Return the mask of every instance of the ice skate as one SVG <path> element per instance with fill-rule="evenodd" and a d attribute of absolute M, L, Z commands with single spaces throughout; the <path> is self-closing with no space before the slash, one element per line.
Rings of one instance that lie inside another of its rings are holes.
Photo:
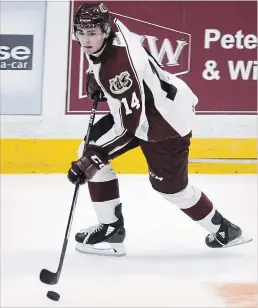
<path fill-rule="evenodd" d="M 76 250 L 82 253 L 99 255 L 110 256 L 126 256 L 126 251 L 123 242 L 125 238 L 126 233 L 124 228 L 124 224 L 123 217 L 121 211 L 121 204 L 116 207 L 115 215 L 119 218 L 116 222 L 109 224 L 105 224 L 101 223 L 95 226 L 90 227 L 82 230 L 76 234 L 75 239 L 77 241 Z"/>
<path fill-rule="evenodd" d="M 207 235 L 205 241 L 207 246 L 211 248 L 225 248 L 238 245 L 244 244 L 252 241 L 252 238 L 250 238 L 244 235 L 239 227 L 233 224 L 229 221 L 227 219 L 223 218 L 220 228 L 216 234 L 211 234 Z"/>

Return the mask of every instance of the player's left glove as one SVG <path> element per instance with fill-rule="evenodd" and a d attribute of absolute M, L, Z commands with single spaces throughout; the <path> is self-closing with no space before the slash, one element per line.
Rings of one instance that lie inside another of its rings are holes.
<path fill-rule="evenodd" d="M 108 164 L 108 154 L 102 147 L 94 145 L 88 145 L 83 155 L 79 160 L 72 162 L 71 167 L 68 172 L 67 176 L 70 182 L 74 184 L 84 184 L 88 181 L 93 178 L 97 171 L 101 169 L 107 164 Z"/>

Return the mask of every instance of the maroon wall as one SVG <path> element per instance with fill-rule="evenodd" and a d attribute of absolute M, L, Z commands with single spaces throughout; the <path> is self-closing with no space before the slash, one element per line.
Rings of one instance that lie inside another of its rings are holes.
<path fill-rule="evenodd" d="M 257 86 L 257 2 L 222 1 L 204 2 L 146 1 L 141 2 L 119 1 L 106 1 L 106 4 L 115 17 L 122 21 L 130 30 L 144 36 L 144 45 L 152 52 L 154 56 L 158 56 L 161 63 L 165 69 L 178 75 L 187 82 L 199 98 L 199 103 L 197 107 L 197 113 L 206 114 L 252 114 L 256 112 Z M 87 113 L 91 108 L 91 102 L 87 99 L 80 96 L 79 86 L 82 90 L 80 94 L 85 95 L 85 71 L 87 67 L 87 61 L 83 60 L 83 65 L 80 66 L 80 49 L 78 43 L 71 40 L 71 33 L 69 39 L 68 76 L 66 114 Z M 212 60 L 220 74 L 215 78 L 203 74 L 208 64 Z M 82 2 L 76 1 L 71 3 L 71 20 L 74 11 Z M 233 74 L 236 66 L 242 67 L 242 74 Z M 100 109 L 103 113 L 108 110 L 107 104 L 101 104 Z M 216 39 L 214 36 L 220 37 L 217 41 L 209 42 L 209 38 Z"/>

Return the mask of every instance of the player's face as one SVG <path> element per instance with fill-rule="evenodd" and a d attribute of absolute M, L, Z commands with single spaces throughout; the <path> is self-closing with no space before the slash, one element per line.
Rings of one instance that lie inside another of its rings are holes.
<path fill-rule="evenodd" d="M 88 28 L 84 29 L 78 28 L 76 34 L 78 39 L 85 53 L 85 54 L 90 55 L 94 53 L 99 50 L 102 46 L 105 38 L 105 34 L 103 33 L 99 27 L 97 28 Z"/>

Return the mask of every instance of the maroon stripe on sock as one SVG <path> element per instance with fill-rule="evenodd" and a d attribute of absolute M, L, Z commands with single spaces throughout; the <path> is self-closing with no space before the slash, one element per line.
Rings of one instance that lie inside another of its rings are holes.
<path fill-rule="evenodd" d="M 185 209 L 181 209 L 183 212 L 195 221 L 198 221 L 203 219 L 211 212 L 213 208 L 213 204 L 212 203 L 207 197 L 203 192 L 198 202 L 196 204 L 189 208 Z"/>
<path fill-rule="evenodd" d="M 101 202 L 111 200 L 118 198 L 119 198 L 119 188 L 118 181 L 119 180 L 115 179 L 114 180 L 103 182 L 88 182 L 89 191 L 91 198 L 92 202 Z"/>

